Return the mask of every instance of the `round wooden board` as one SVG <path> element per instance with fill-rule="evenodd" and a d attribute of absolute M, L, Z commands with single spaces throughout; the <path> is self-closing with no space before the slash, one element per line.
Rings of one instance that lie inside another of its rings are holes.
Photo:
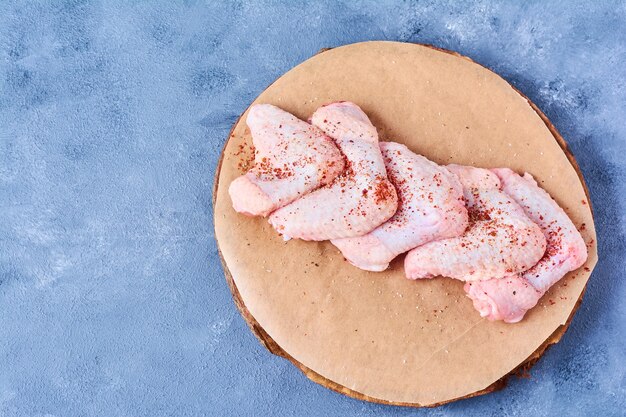
<path fill-rule="evenodd" d="M 264 219 L 246 217 L 233 212 L 226 188 L 242 171 L 251 156 L 245 146 L 251 142 L 243 114 L 234 126 L 217 169 L 213 198 L 216 237 L 226 277 L 236 304 L 256 336 L 273 353 L 289 359 L 312 380 L 331 389 L 362 400 L 405 406 L 434 406 L 459 399 L 487 393 L 503 387 L 509 374 L 529 369 L 550 345 L 559 342 L 582 298 L 584 288 L 597 259 L 596 237 L 588 194 L 578 166 L 562 137 L 534 104 L 494 73 L 458 54 L 423 45 L 388 42 L 366 42 L 328 50 L 309 59 L 278 79 L 254 101 L 275 104 L 305 120 L 320 104 L 337 100 L 352 100 L 361 106 L 378 128 L 381 140 L 395 140 L 439 163 L 457 163 L 488 167 L 505 166 L 532 173 L 544 188 L 562 205 L 581 231 L 589 246 L 589 259 L 583 268 L 569 274 L 549 291 L 521 323 L 513 325 L 482 320 L 462 292 L 462 283 L 444 278 L 415 282 L 404 279 L 401 256 L 383 273 L 367 273 L 350 266 L 329 242 L 282 241 Z"/>

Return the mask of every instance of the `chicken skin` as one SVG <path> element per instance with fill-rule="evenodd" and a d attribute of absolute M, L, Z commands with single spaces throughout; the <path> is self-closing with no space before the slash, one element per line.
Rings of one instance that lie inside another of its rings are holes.
<path fill-rule="evenodd" d="M 449 171 L 424 157 L 411 152 L 406 146 L 391 142 L 381 142 L 380 146 L 389 178 L 398 192 L 398 209 L 392 218 L 369 233 L 359 237 L 336 239 L 332 241 L 350 263 L 362 269 L 372 271 L 384 271 L 392 259 L 408 250 L 434 240 L 458 236 L 464 232 L 468 223 L 468 214 L 464 203 L 462 186 L 457 177 Z"/>
<path fill-rule="evenodd" d="M 468 229 L 462 236 L 431 242 L 411 250 L 405 260 L 405 272 L 408 279 L 428 278 L 440 275 L 466 281 L 477 281 L 508 276 L 525 271 L 535 265 L 544 254 L 546 247 L 546 240 L 539 226 L 529 219 L 520 205 L 500 189 L 501 185 L 497 174 L 485 169 L 450 164 L 447 168 L 458 176 L 463 186 L 465 200 L 467 201 L 470 221 Z"/>
<path fill-rule="evenodd" d="M 272 105 L 266 104 L 259 104 L 251 107 L 246 120 L 251 132 L 254 146 L 256 150 L 254 167 L 246 174 L 236 179 L 230 184 L 229 191 L 234 209 L 238 212 L 249 215 L 267 216 L 273 211 L 320 187 L 333 181 L 344 169 L 344 159 L 334 142 L 319 129 Z"/>
<path fill-rule="evenodd" d="M 318 241 L 344 238 L 364 235 L 389 219 L 395 213 L 398 204 L 396 190 L 388 179 L 378 141 L 378 133 L 366 115 L 358 106 L 350 102 L 337 102 L 322 107 L 316 110 L 311 119 L 313 125 L 319 127 L 324 133 L 333 138 L 345 157 L 347 170 L 330 184 L 315 191 L 275 211 L 269 218 L 271 224 L 285 239 L 294 238 Z"/>
<path fill-rule="evenodd" d="M 547 241 L 547 251 L 541 260 L 529 270 L 503 279 L 494 279 L 478 282 L 467 283 L 464 288 L 482 317 L 486 317 L 491 320 L 502 320 L 511 323 L 520 321 L 528 310 L 535 306 L 542 295 L 567 273 L 576 269 L 583 265 L 587 258 L 587 250 L 584 240 L 567 215 L 550 196 L 547 192 L 539 187 L 531 175 L 527 173 L 522 177 L 509 169 L 503 168 L 493 170 L 502 182 L 504 192 L 521 205 L 528 216 L 541 227 Z"/>

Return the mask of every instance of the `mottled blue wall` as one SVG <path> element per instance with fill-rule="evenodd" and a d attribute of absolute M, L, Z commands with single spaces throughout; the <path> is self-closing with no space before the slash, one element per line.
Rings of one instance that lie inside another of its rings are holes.
<path fill-rule="evenodd" d="M 626 7 L 615 2 L 433 2 L 208 2 L 123 4 L 107 2 L 1 2 L 0 7 L 0 416 L 67 416 L 198 415 L 363 416 L 430 415 L 439 416 L 624 415 L 626 406 L 625 345 L 626 130 Z M 355 401 L 313 384 L 287 362 L 266 352 L 257 342 L 234 307 L 219 264 L 212 223 L 211 191 L 216 161 L 231 125 L 255 96 L 274 79 L 321 48 L 372 39 L 424 42 L 458 51 L 497 71 L 536 102 L 548 115 L 571 145 L 589 185 L 596 215 L 601 260 L 592 277 L 585 300 L 563 342 L 549 350 L 527 379 L 514 379 L 505 391 L 428 410 L 401 409 Z"/>

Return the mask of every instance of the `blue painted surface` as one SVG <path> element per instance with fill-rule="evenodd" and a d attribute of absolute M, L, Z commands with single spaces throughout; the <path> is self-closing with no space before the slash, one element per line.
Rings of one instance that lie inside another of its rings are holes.
<path fill-rule="evenodd" d="M 260 2 L 210 1 L 129 5 L 93 2 L 2 2 L 0 10 L 0 416 L 175 416 L 208 415 L 233 416 L 384 416 L 429 415 L 437 416 L 624 415 L 626 407 L 625 341 L 626 201 L 626 85 L 626 7 L 615 2 L 513 2 L 497 5 L 487 2 Z M 216 162 L 230 126 L 251 100 L 274 79 L 321 48 L 371 39 L 416 41 L 456 50 L 497 71 L 537 103 L 567 139 L 587 179 L 595 209 L 601 260 L 592 277 L 583 304 L 562 342 L 548 351 L 533 370 L 531 379 L 513 379 L 505 391 L 428 410 L 416 410 L 369 404 L 341 396 L 312 383 L 287 362 L 264 351 L 236 311 L 223 278 L 213 234 L 211 191 Z"/>

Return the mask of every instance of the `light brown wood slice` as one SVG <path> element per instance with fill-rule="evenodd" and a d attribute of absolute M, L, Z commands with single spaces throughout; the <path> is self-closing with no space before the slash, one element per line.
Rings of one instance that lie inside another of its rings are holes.
<path fill-rule="evenodd" d="M 527 372 L 549 346 L 560 341 L 582 299 L 586 283 L 597 260 L 597 246 L 589 195 L 575 159 L 564 140 L 543 113 L 523 95 L 491 71 L 456 53 L 424 45 L 389 42 L 366 42 L 324 51 L 285 74 L 264 91 L 254 102 L 275 104 L 305 120 L 319 105 L 336 100 L 351 100 L 362 106 L 379 130 L 381 140 L 395 140 L 439 163 L 459 163 L 487 167 L 506 166 L 533 174 L 562 206 L 581 230 L 589 248 L 589 259 L 582 269 L 569 274 L 549 291 L 520 324 L 510 325 L 481 319 L 463 293 L 462 283 L 444 278 L 415 282 L 403 278 L 402 257 L 394 261 L 386 273 L 366 273 L 349 265 L 329 242 L 283 242 L 263 218 L 248 218 L 233 212 L 227 190 L 229 183 L 242 172 L 251 155 L 240 149 L 251 141 L 242 116 L 233 127 L 217 168 L 213 197 L 216 237 L 227 281 L 236 304 L 254 334 L 269 351 L 291 361 L 312 380 L 335 391 L 362 400 L 404 406 L 434 406 L 504 388 L 509 375 Z"/>

